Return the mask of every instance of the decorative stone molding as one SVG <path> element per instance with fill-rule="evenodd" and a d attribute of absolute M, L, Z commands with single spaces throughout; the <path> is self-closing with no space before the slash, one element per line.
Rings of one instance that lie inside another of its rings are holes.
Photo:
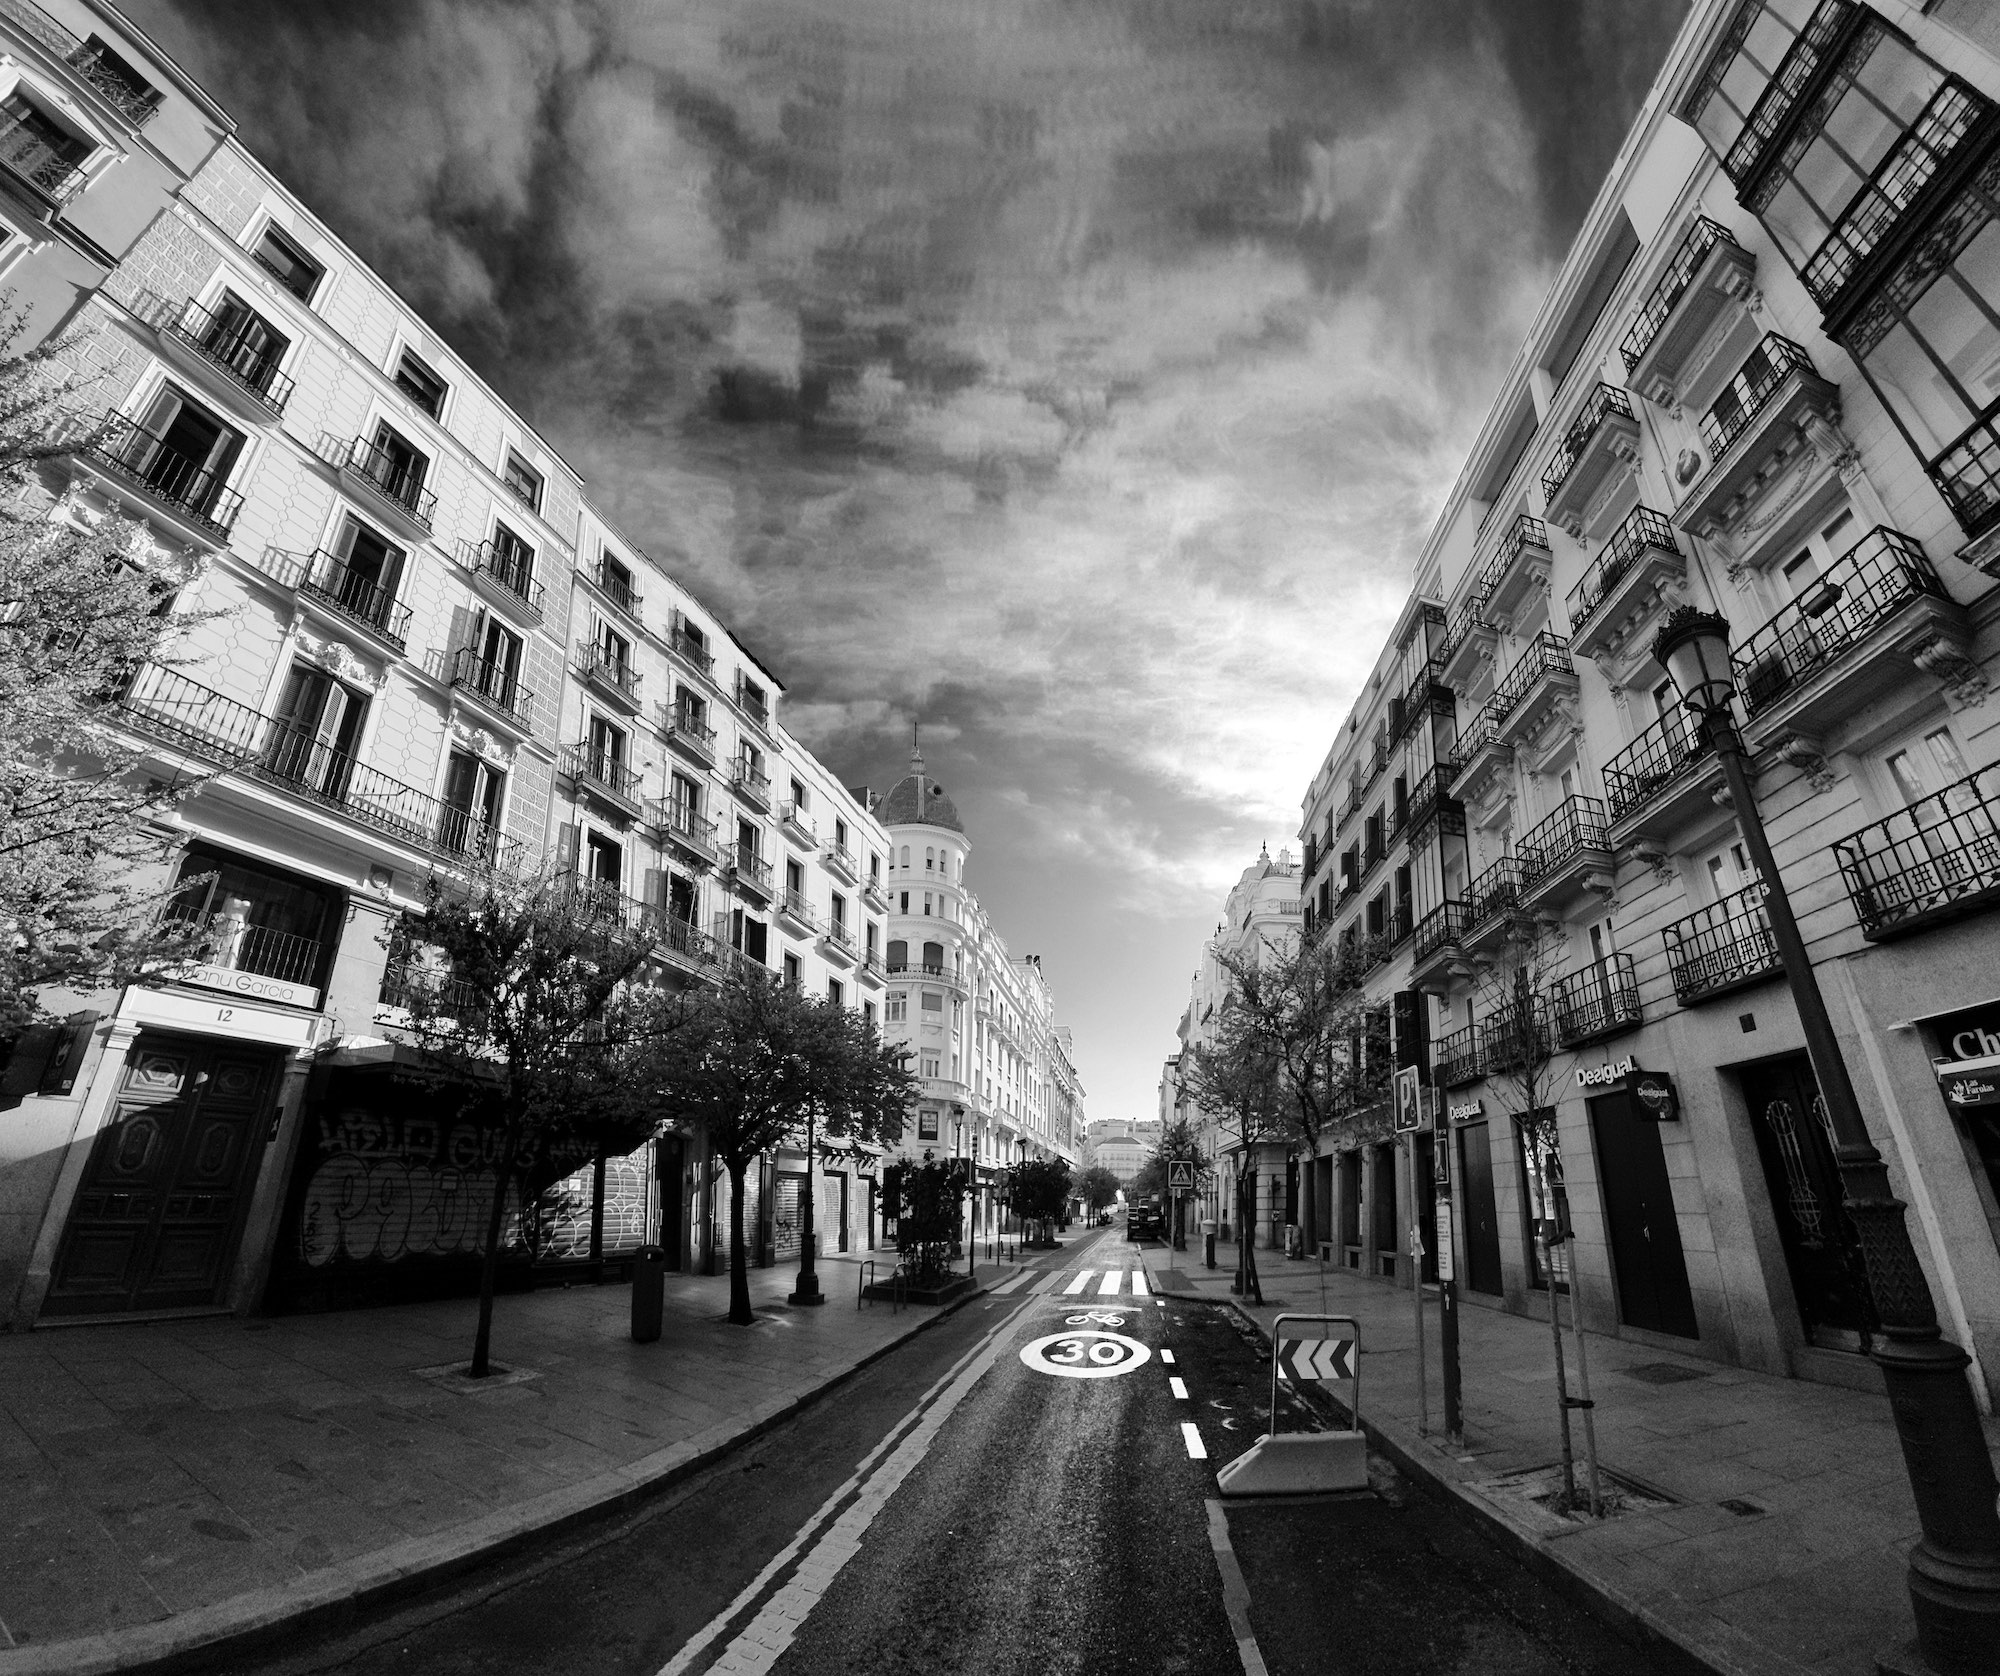
<path fill-rule="evenodd" d="M 1674 872 L 1670 855 L 1663 847 L 1650 843 L 1634 844 L 1625 851 L 1622 858 L 1645 868 L 1655 883 L 1666 884 L 1673 882 Z"/>
<path fill-rule="evenodd" d="M 1946 635 L 1934 632 L 1912 646 L 1911 657 L 1917 668 L 1939 680 L 1944 685 L 1948 701 L 1957 709 L 1982 705 L 1990 688 L 1985 671 L 1968 653 L 1964 646 Z"/>
<path fill-rule="evenodd" d="M 321 638 L 299 629 L 296 635 L 297 646 L 305 657 L 339 679 L 367 688 L 372 692 L 379 693 L 387 683 L 385 673 L 368 665 L 345 642 Z"/>
<path fill-rule="evenodd" d="M 1719 808 L 1734 810 L 1734 805 L 1733 797 L 1726 784 L 1718 784 L 1711 791 L 1711 801 Z"/>
<path fill-rule="evenodd" d="M 1827 761 L 1822 746 L 1816 741 L 1801 734 L 1788 734 L 1777 742 L 1775 749 L 1779 758 L 1802 771 L 1815 792 L 1831 791 L 1838 777 Z"/>
<path fill-rule="evenodd" d="M 510 742 L 497 738 L 482 727 L 476 726 L 455 709 L 449 719 L 449 733 L 454 742 L 490 763 L 503 767 L 511 766 L 515 749 Z"/>

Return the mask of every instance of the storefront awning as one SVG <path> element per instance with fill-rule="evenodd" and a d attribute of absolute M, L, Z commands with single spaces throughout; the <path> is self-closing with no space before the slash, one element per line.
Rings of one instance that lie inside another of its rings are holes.
<path fill-rule="evenodd" d="M 2000 1054 L 1955 1061 L 1936 1061 L 1934 1065 L 1941 1091 L 1948 1105 L 1958 1109 L 2000 1108 Z"/>

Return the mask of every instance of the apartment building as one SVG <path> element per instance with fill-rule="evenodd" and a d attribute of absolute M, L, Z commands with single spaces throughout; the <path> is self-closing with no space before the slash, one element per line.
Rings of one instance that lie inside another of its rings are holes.
<path fill-rule="evenodd" d="M 1826 0 L 1711 0 L 1695 7 L 1534 323 L 1418 561 L 1411 596 L 1303 801 L 1305 927 L 1368 950 L 1379 1011 L 1358 1052 L 1420 1058 L 1449 1117 L 1449 1156 L 1394 1142 L 1384 1111 L 1356 1110 L 1323 1158 L 1315 1243 L 1335 1261 L 1408 1283 L 1407 1217 L 1427 1218 L 1435 1173 L 1452 1177 L 1460 1281 L 1470 1300 L 1533 1314 L 1561 1287 L 1602 1330 L 1759 1369 L 1875 1388 L 1864 1351 L 1875 1328 L 1823 1111 L 1736 817 L 1712 752 L 1649 649 L 1666 611 L 1688 601 L 1728 617 L 1758 803 L 1948 1332 L 1971 1351 L 1983 1402 L 2000 1365 L 2000 1126 L 1990 1073 L 2000 1036 L 2000 855 L 1993 838 L 2000 738 L 1988 693 L 2000 640 L 2000 44 L 1982 7 Z M 1548 1263 L 1533 1230 L 1554 1216 L 1577 1236 Z M 1531 1095 L 1520 1066 L 1543 1050 L 1547 1074 Z"/>
<path fill-rule="evenodd" d="M 394 929 L 433 875 L 553 859 L 574 875 L 577 910 L 662 928 L 661 982 L 701 983 L 741 959 L 871 1011 L 884 980 L 866 959 L 880 941 L 885 834 L 781 723 L 782 686 L 718 620 L 585 503 L 581 477 L 229 133 L 228 120 L 109 7 L 0 5 L 15 138 L 0 153 L 4 281 L 37 303 L 35 332 L 74 323 L 103 417 L 42 473 L 52 515 L 89 525 L 111 510 L 140 521 L 150 542 L 206 561 L 190 604 L 211 616 L 166 665 L 137 671 L 121 712 L 156 775 L 200 782 L 172 815 L 171 912 L 226 926 L 202 958 L 157 984 L 89 997 L 60 1029 L 35 1031 L 8 1068 L 9 1123 L 0 1162 L 0 1281 L 13 1322 L 220 1307 L 313 1307 L 465 1289 L 475 1271 L 493 1138 L 447 1100 L 395 1039 L 402 977 L 389 952 Z M 618 1158 L 552 1157 L 539 1213 L 510 1224 L 523 1274 L 606 1270 L 656 1230 L 679 1263 L 713 1262 L 727 1201 L 696 1135 Z M 781 1256 L 804 1166 L 772 1157 L 758 1180 L 760 1260 Z M 844 1238 L 859 1189 L 828 1181 L 821 1226 Z M 102 273 L 77 267 L 84 226 Z"/>
<path fill-rule="evenodd" d="M 928 774 L 921 754 L 912 753 L 911 770 L 874 806 L 889 842 L 885 1036 L 907 1045 L 924 1088 L 902 1154 L 964 1158 L 973 1166 L 975 1187 L 968 1224 L 975 1239 L 1001 1227 L 1001 1173 L 1012 1164 L 1047 1156 L 1080 1163 L 1084 1091 L 1074 1066 L 1072 1035 L 1056 1024 L 1054 998 L 1037 956 L 1013 956 L 964 878 L 972 844 L 952 800 Z"/>
<path fill-rule="evenodd" d="M 1227 1119 L 1206 1111 L 1184 1089 L 1180 1075 L 1183 1054 L 1213 1042 L 1233 982 L 1225 961 L 1258 965 L 1268 959 L 1287 957 L 1296 950 L 1304 921 L 1300 864 L 1284 849 L 1274 861 L 1266 846 L 1230 889 L 1214 936 L 1204 944 L 1201 963 L 1192 979 L 1189 1001 L 1176 1027 L 1180 1048 L 1164 1062 L 1161 1084 L 1161 1121 L 1184 1118 L 1194 1124 L 1211 1172 L 1202 1194 L 1202 1218 L 1217 1221 L 1222 1239 L 1234 1238 L 1240 1177 L 1252 1176 L 1253 1238 L 1266 1245 L 1282 1245 L 1288 1219 L 1285 1198 L 1291 1147 L 1272 1137 L 1246 1147 Z"/>

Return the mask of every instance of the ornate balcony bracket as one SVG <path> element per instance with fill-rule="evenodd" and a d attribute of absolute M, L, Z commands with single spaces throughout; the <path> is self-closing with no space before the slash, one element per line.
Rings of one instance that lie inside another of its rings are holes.
<path fill-rule="evenodd" d="M 1819 741 L 1803 734 L 1788 734 L 1776 741 L 1773 749 L 1778 759 L 1800 770 L 1816 793 L 1832 790 L 1838 778 L 1827 761 L 1824 749 Z"/>
<path fill-rule="evenodd" d="M 1635 843 L 1618 853 L 1617 862 L 1645 867 L 1654 883 L 1665 884 L 1673 882 L 1675 874 L 1670 854 L 1664 847 L 1654 843 Z"/>
<path fill-rule="evenodd" d="M 1938 629 L 1911 645 L 1910 656 L 1916 667 L 1939 681 L 1944 687 L 1948 701 L 1955 710 L 1982 706 L 1990 689 L 1983 667 L 1970 655 L 1970 649 L 1959 636 Z"/>
<path fill-rule="evenodd" d="M 1807 502 L 1808 494 L 1837 473 L 1844 478 L 1859 470 L 1858 454 L 1840 426 L 1842 414 L 1838 388 L 1803 366 L 1789 373 L 1675 510 L 1674 521 L 1682 528 L 1719 544 L 1729 558 L 1732 580 L 1737 580 L 1737 569 Z"/>

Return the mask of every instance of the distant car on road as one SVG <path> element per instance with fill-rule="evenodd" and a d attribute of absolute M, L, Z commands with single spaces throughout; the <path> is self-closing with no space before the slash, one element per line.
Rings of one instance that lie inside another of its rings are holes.
<path fill-rule="evenodd" d="M 1128 1206 L 1126 1214 L 1126 1237 L 1128 1241 L 1164 1237 L 1164 1218 L 1158 1206 L 1147 1204 L 1133 1204 Z"/>

